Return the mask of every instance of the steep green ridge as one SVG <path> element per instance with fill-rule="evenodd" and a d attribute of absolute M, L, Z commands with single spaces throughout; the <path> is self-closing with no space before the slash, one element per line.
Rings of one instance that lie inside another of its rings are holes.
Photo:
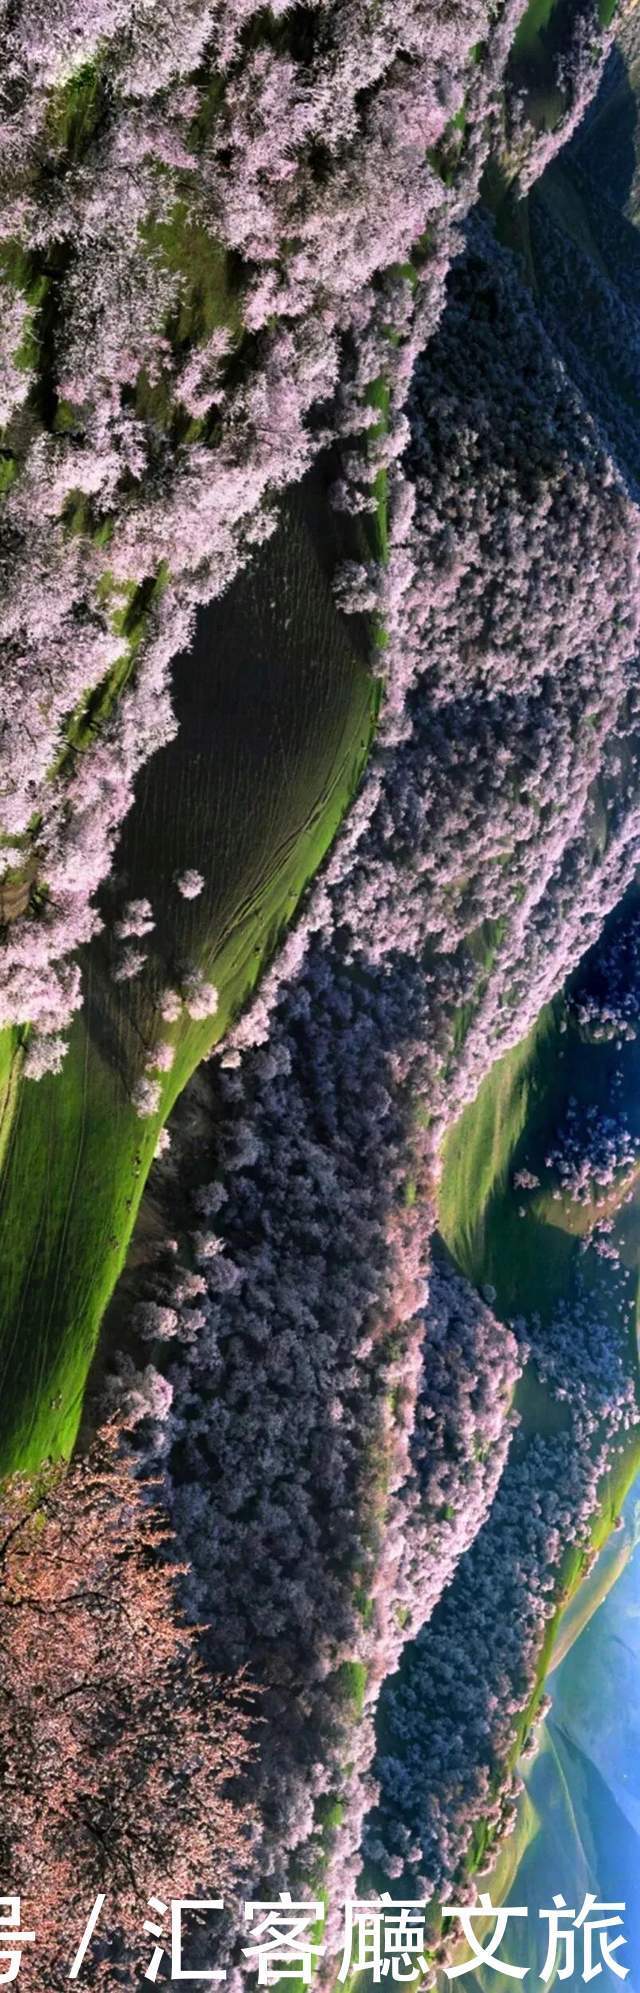
<path fill-rule="evenodd" d="M 248 572 L 202 616 L 193 653 L 176 671 L 177 738 L 144 770 L 116 857 L 114 879 L 103 897 L 107 923 L 118 917 L 126 899 L 148 896 L 156 919 L 144 972 L 133 984 L 112 982 L 116 951 L 106 932 L 86 951 L 84 1009 L 75 1020 L 63 1073 L 13 1090 L 5 1079 L 5 1116 L 12 1113 L 0 1170 L 0 1458 L 3 1469 L 33 1467 L 48 1453 L 68 1452 L 76 1435 L 86 1377 L 105 1308 L 123 1263 L 160 1128 L 193 1070 L 243 1005 L 325 853 L 358 783 L 375 724 L 379 688 L 368 672 L 371 631 L 357 618 L 346 623 L 335 608 L 330 583 L 340 529 L 328 505 L 323 475 L 317 470 L 285 505 L 282 525 Z M 163 1025 L 157 1005 L 160 992 L 195 962 L 220 991 L 216 1015 L 194 1024 L 183 1011 L 178 1025 Z M 175 1044 L 175 1066 L 163 1079 L 161 1108 L 150 1120 L 140 1120 L 131 1103 L 131 1089 L 160 1037 Z M 173 877 L 192 864 L 207 878 L 201 898 L 181 900 Z M 6 1075 L 16 1048 L 8 1033 L 3 1048 Z"/>
<path fill-rule="evenodd" d="M 22 1050 L 18 1033 L 10 1029 L 0 1033 L 0 1167 L 1 1167 L 9 1139 L 18 1095 L 18 1085 L 23 1058 Z"/>
<path fill-rule="evenodd" d="M 621 1577 L 636 1548 L 635 1535 L 627 1526 L 622 1534 L 616 1533 L 605 1542 L 592 1570 L 582 1583 L 578 1592 L 562 1614 L 556 1632 L 549 1674 L 553 1674 L 569 1653 Z"/>
<path fill-rule="evenodd" d="M 474 1101 L 465 1109 L 444 1141 L 438 1205 L 440 1232 L 458 1266 L 474 1284 L 493 1283 L 504 1306 L 513 1305 L 507 1291 L 510 1263 L 519 1284 L 519 1265 L 530 1238 L 530 1224 L 521 1225 L 509 1193 L 510 1175 L 519 1144 L 526 1144 L 528 1151 L 536 1123 L 552 1125 L 553 1096 L 560 1097 L 556 1011 L 553 1006 L 543 1012 L 523 1042 L 496 1062 Z"/>

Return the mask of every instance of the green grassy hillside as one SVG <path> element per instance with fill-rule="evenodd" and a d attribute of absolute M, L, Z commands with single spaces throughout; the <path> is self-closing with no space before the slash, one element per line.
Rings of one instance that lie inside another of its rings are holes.
<path fill-rule="evenodd" d="M 160 1128 L 192 1071 L 243 1005 L 329 845 L 361 774 L 375 722 L 379 690 L 366 665 L 371 633 L 357 618 L 345 622 L 334 606 L 329 577 L 338 553 L 338 529 L 319 470 L 285 506 L 281 526 L 248 573 L 202 615 L 193 654 L 176 668 L 177 738 L 145 769 L 116 856 L 114 877 L 102 901 L 108 927 L 86 953 L 83 1008 L 73 1028 L 62 1075 L 17 1085 L 21 1055 L 16 1035 L 4 1036 L 0 1074 L 0 1458 L 3 1468 L 35 1466 L 45 1454 L 69 1451 L 76 1434 L 86 1376 L 107 1302 L 121 1270 Z M 131 984 L 115 984 L 111 975 L 117 951 L 108 930 L 127 899 L 148 896 L 156 919 L 144 972 Z M 201 966 L 220 992 L 216 1016 L 194 1024 L 184 1010 L 178 1024 L 162 1024 L 158 996 L 190 962 Z M 175 1063 L 163 1080 L 161 1108 L 149 1121 L 140 1119 L 131 1104 L 132 1088 L 159 1037 L 175 1044 Z M 205 890 L 189 903 L 177 891 L 174 875 L 192 864 L 205 875 Z"/>

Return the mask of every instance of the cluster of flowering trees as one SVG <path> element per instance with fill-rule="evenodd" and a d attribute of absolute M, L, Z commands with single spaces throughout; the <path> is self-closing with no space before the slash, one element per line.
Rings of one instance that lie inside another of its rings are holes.
<path fill-rule="evenodd" d="M 520 1362 L 512 1336 L 459 1280 L 433 1261 L 428 1238 L 440 1136 L 501 1050 L 516 1040 L 589 943 L 632 873 L 640 851 L 640 815 L 632 781 L 621 794 L 606 778 L 621 748 L 637 759 L 626 716 L 637 645 L 639 516 L 505 256 L 475 222 L 466 254 L 450 273 L 444 317 L 416 371 L 405 461 L 390 472 L 392 530 L 389 568 L 373 576 L 388 628 L 387 695 L 378 745 L 360 796 L 298 926 L 200 1087 L 189 1165 L 197 1187 L 184 1213 L 179 1267 L 172 1252 L 144 1282 L 145 1385 L 128 1369 L 127 1392 L 140 1395 L 140 1441 L 162 1460 L 173 1522 L 191 1560 L 190 1597 L 198 1614 L 217 1613 L 210 1651 L 219 1667 L 250 1659 L 267 1691 L 258 1796 L 263 1828 L 255 1866 L 269 1887 L 312 1879 L 329 1835 L 333 1897 L 359 1867 L 363 1815 L 375 1798 L 373 1717 L 382 1679 L 396 1668 L 404 1642 L 426 1654 L 430 1635 L 415 1637 L 484 1519 L 508 1455 L 511 1397 Z M 491 1554 L 520 1601 L 510 1649 L 468 1694 L 478 1728 L 469 1739 L 460 1818 L 454 1810 L 460 1770 L 453 1752 L 449 1797 L 445 1714 L 437 1853 L 420 1815 L 394 1807 L 392 1784 L 416 1775 L 384 1767 L 380 1812 L 372 1815 L 370 1854 L 387 1876 L 417 1869 L 428 1886 L 457 1865 L 477 1813 L 499 1802 L 492 1785 L 529 1692 L 566 1540 L 585 1532 L 606 1455 L 585 1399 L 577 1393 L 569 1432 L 516 1449 L 491 1513 L 506 1533 L 484 1557 L 479 1595 L 487 1612 Z M 630 1419 L 633 1394 L 620 1366 L 599 1410 L 613 1439 Z M 201 1154 L 203 1109 L 217 1132 L 207 1171 Z M 155 1372 L 166 1383 L 159 1414 L 147 1403 Z M 585 1375 L 599 1343 L 584 1320 Z M 607 837 L 598 826 L 603 789 L 608 798 Z M 478 1638 L 463 1632 L 471 1668 Z"/>
<path fill-rule="evenodd" d="M 618 1050 L 636 1039 L 640 1009 L 640 918 L 634 913 L 614 922 L 594 956 L 590 956 L 582 974 L 578 974 L 571 987 L 569 998 L 570 1013 L 586 1042 L 599 1043 L 614 1042 Z"/>
<path fill-rule="evenodd" d="M 332 1809 L 340 1823 L 331 1868 L 331 1893 L 336 1905 L 357 1874 L 364 1816 L 376 1793 L 371 1780 L 375 1708 L 381 1682 L 395 1668 L 404 1642 L 425 1622 L 488 1511 L 510 1446 L 512 1393 L 520 1367 L 515 1339 L 465 1282 L 441 1264 L 431 1278 L 428 1313 L 400 1335 L 393 1307 L 375 1309 L 374 1290 L 398 1303 L 391 1254 L 381 1266 L 371 1193 L 364 1190 L 372 1144 L 361 1161 L 360 1196 L 331 1164 L 321 1128 L 283 1139 L 278 1072 L 264 1089 L 260 1132 L 251 1143 L 240 1127 L 237 1163 L 225 1156 L 227 1197 L 215 1183 L 195 1196 L 208 1227 L 191 1235 L 197 1272 L 168 1256 L 151 1283 L 163 1300 L 137 1302 L 131 1326 L 167 1369 L 167 1403 L 151 1403 L 143 1378 L 124 1367 L 120 1386 L 141 1438 L 163 1460 L 173 1525 L 190 1556 L 188 1598 L 194 1613 L 215 1611 L 208 1637 L 208 1657 L 216 1670 L 236 1668 L 248 1660 L 263 1690 L 259 1709 L 265 1724 L 252 1787 L 263 1828 L 253 1855 L 258 1875 L 270 1888 L 313 1881 Z M 259 1171 L 268 1141 L 277 1192 L 262 1221 Z M 325 1240 L 311 1217 L 313 1187 L 321 1184 L 328 1219 Z M 293 1284 L 310 1226 L 314 1261 L 305 1256 L 305 1305 Z M 349 1250 L 345 1228 L 362 1202 L 359 1236 Z"/>
<path fill-rule="evenodd" d="M 569 1197 L 576 1202 L 587 1204 L 603 1199 L 624 1173 L 633 1167 L 640 1150 L 640 1137 L 633 1135 L 623 1109 L 612 1115 L 593 1104 L 580 1109 L 576 1100 L 571 1100 L 563 1123 L 545 1159 L 545 1163 L 557 1182 L 553 1194 L 556 1198 Z"/>
<path fill-rule="evenodd" d="M 251 1753 L 250 1699 L 245 1681 L 213 1681 L 198 1657 L 198 1638 L 178 1611 L 176 1578 L 167 1526 L 121 1450 L 121 1434 L 111 1425 L 68 1470 L 45 1471 L 36 1484 L 16 1477 L 2 1491 L 0 1521 L 3 1612 L 0 1636 L 0 1748 L 4 1797 L 0 1843 L 3 1884 L 22 1897 L 22 1922 L 36 1930 L 37 1944 L 27 1969 L 34 1989 L 68 1985 L 69 1965 L 97 1890 L 107 1897 L 106 1914 L 84 1972 L 97 1983 L 140 1955 L 145 1895 L 193 1895 L 198 1881 L 215 1893 L 234 1886 L 247 1867 L 252 1815 L 229 1792 Z"/>
<path fill-rule="evenodd" d="M 403 446 L 402 407 L 413 357 L 436 321 L 459 222 L 475 197 L 482 166 L 499 126 L 508 52 L 526 0 L 510 0 L 496 13 L 486 0 L 466 0 L 452 12 L 448 0 L 325 0 L 304 19 L 283 0 L 273 22 L 250 0 L 181 0 L 168 22 L 161 0 L 105 0 L 98 8 L 81 0 L 22 0 L 3 14 L 4 109 L 0 222 L 2 452 L 6 473 L 0 532 L 0 618 L 5 696 L 0 753 L 0 832 L 11 873 L 29 880 L 27 899 L 5 940 L 0 1022 L 29 1022 L 46 1036 L 58 1033 L 80 1001 L 79 973 L 70 956 L 97 926 L 92 895 L 105 874 L 140 764 L 172 734 L 169 662 L 189 642 L 196 606 L 218 593 L 273 525 L 273 498 L 329 437 L 346 445 L 337 501 L 375 508 L 374 481 Z M 370 391 L 384 375 L 389 411 L 383 438 Z M 450 157 L 446 142 L 464 108 L 466 126 Z"/>
<path fill-rule="evenodd" d="M 603 1467 L 635 1412 L 622 1352 L 585 1301 L 515 1335 L 432 1249 L 440 1137 L 500 1052 L 519 1038 L 592 941 L 640 859 L 636 677 L 640 611 L 639 507 L 506 256 L 477 217 L 461 232 L 490 149 L 506 130 L 524 180 L 527 107 L 508 57 L 525 1 L 327 0 L 312 10 L 240 0 L 144 0 L 23 2 L 7 9 L 8 103 L 1 184 L 0 273 L 7 297 L 0 354 L 7 487 L 0 530 L 0 626 L 7 649 L 7 713 L 0 742 L 5 878 L 30 873 L 28 904 L 7 924 L 0 1018 L 35 1025 L 27 1069 L 56 1071 L 81 983 L 72 952 L 95 930 L 93 903 L 141 762 L 173 729 L 167 674 L 201 604 L 221 590 L 273 524 L 273 498 L 328 442 L 336 449 L 336 508 L 388 516 L 389 557 L 345 560 L 335 579 L 344 610 L 380 614 L 384 701 L 379 737 L 359 797 L 295 929 L 178 1126 L 178 1169 L 164 1171 L 167 1247 L 138 1274 L 130 1332 L 141 1354 L 121 1360 L 117 1385 L 139 1452 L 157 1460 L 177 1541 L 191 1563 L 184 1592 L 215 1673 L 249 1665 L 263 1692 L 252 1872 L 270 1890 L 323 1878 L 336 1906 L 362 1864 L 429 1892 L 456 1875 L 478 1813 L 505 1829 L 515 1797 L 501 1788 L 515 1723 L 526 1709 L 566 1542 L 584 1543 Z M 151 1708 L 185 1721 L 197 1764 L 185 1801 L 203 1818 L 202 1779 L 218 1806 L 218 1771 L 201 1738 L 205 1692 L 183 1628 L 158 1638 L 158 1675 L 141 1680 L 117 1583 L 104 1638 L 76 1586 L 77 1644 L 93 1696 L 97 1658 L 108 1651 L 115 1704 L 65 1715 L 64 1751 L 77 1779 L 80 1747 L 99 1765 L 100 1830 L 121 1847 L 108 1779 L 143 1747 L 146 1818 L 183 1835 L 172 1732 L 165 1775 L 146 1755 Z M 67 1502 L 78 1496 L 77 1553 L 101 1595 L 111 1556 L 140 1616 L 158 1537 L 129 1477 L 105 1520 L 100 1473 L 89 1500 L 80 1465 L 43 1510 L 67 1553 Z M 513 1392 L 525 1358 L 536 1363 L 567 1424 L 550 1438 L 514 1437 Z M 572 4 L 562 70 L 570 121 L 596 68 L 590 8 Z M 114 976 L 139 975 L 154 917 L 149 901 L 128 902 L 114 928 Z M 218 994 L 194 966 L 160 1000 L 163 1021 L 212 1015 Z M 578 1191 L 634 1154 L 621 1122 L 588 1163 L 549 1159 Z M 172 1048 L 158 1039 L 132 1096 L 141 1118 L 156 1114 Z M 38 1884 L 43 1843 L 28 1784 L 14 1816 Z M 63 1618 L 42 1662 L 55 1708 L 65 1655 Z M 32 1545 L 35 1527 L 18 1489 L 5 1547 Z M 28 1668 L 23 1697 L 7 1701 L 11 1762 L 30 1711 Z M 84 1876 L 85 1788 L 80 1826 L 65 1855 Z M 197 899 L 203 874 L 190 867 L 175 880 L 176 894 Z M 33 1608 L 17 1574 L 15 1640 Z M 207 1861 L 205 1844 L 182 1837 L 184 1859 Z M 56 1731 L 35 1737 L 47 1768 Z"/>
<path fill-rule="evenodd" d="M 468 254 L 451 271 L 446 314 L 417 367 L 408 407 L 412 438 L 403 464 L 390 480 L 392 529 L 390 563 L 377 579 L 388 633 L 387 693 L 378 752 L 322 882 L 254 1007 L 232 1035 L 231 1048 L 240 1051 L 264 1032 L 279 986 L 298 969 L 307 933 L 341 931 L 345 953 L 358 953 L 381 975 L 383 963 L 430 948 L 429 975 L 423 979 L 431 1045 L 434 1019 L 466 1006 L 465 1056 L 448 1070 L 445 1113 L 473 1087 L 495 1053 L 517 1038 L 588 946 L 632 875 L 640 849 L 637 791 L 638 749 L 632 714 L 638 634 L 639 516 L 578 394 L 574 391 L 507 259 L 474 221 Z M 626 780 L 615 780 L 623 756 Z"/>
<path fill-rule="evenodd" d="M 220 1072 L 218 1110 L 229 1134 L 213 1166 L 222 1172 L 194 1193 L 189 1236 L 152 1278 L 139 1327 L 173 1390 L 167 1418 L 147 1423 L 147 1441 L 161 1448 L 174 1527 L 191 1558 L 189 1599 L 198 1616 L 213 1616 L 209 1650 L 216 1666 L 236 1666 L 251 1652 L 253 1672 L 268 1689 L 260 1759 L 260 1809 L 264 1822 L 258 1870 L 270 1887 L 311 1878 L 322 1849 L 324 1813 L 331 1803 L 342 1809 L 341 1849 L 346 1865 L 356 1855 L 373 1740 L 369 1711 L 403 1634 L 396 1615 L 419 1611 L 419 1572 L 433 1548 L 422 1540 L 416 1486 L 405 1493 L 421 1338 L 423 1212 L 406 1203 L 402 1102 L 394 1100 L 383 1069 L 377 1019 L 367 990 L 319 976 L 300 992 L 300 1006 L 253 1056 L 250 1105 L 238 1070 Z M 499 1365 L 486 1377 L 481 1407 L 495 1423 L 510 1390 Z M 354 1745 L 353 1679 L 368 1708 L 361 1736 Z M 475 1388 L 478 1369 L 470 1359 L 467 1394 Z M 363 1099 L 362 1071 L 371 1076 Z"/>
<path fill-rule="evenodd" d="M 506 98 L 506 121 L 509 151 L 513 163 L 517 165 L 520 188 L 527 192 L 579 127 L 595 95 L 613 44 L 613 27 L 603 35 L 600 0 L 569 0 L 567 5 L 552 8 L 550 19 L 544 31 L 544 58 L 536 73 L 527 59 L 514 50 Z M 537 139 L 532 143 L 532 123 L 537 129 Z M 558 97 L 563 105 L 561 116 L 557 109 Z"/>
<path fill-rule="evenodd" d="M 379 1747 L 375 1767 L 381 1794 L 363 1833 L 364 1858 L 378 1876 L 398 1876 L 429 1897 L 454 1883 L 473 1901 L 476 1884 L 463 1878 L 474 1827 L 481 1817 L 490 1827 L 492 1856 L 515 1825 L 520 1776 L 509 1770 L 515 1735 L 534 1694 L 541 1646 L 548 1620 L 554 1613 L 563 1558 L 570 1546 L 587 1547 L 598 1485 L 620 1442 L 639 1417 L 629 1362 L 629 1308 L 618 1330 L 612 1323 L 611 1304 L 602 1308 L 578 1291 L 573 1302 L 558 1307 L 550 1322 L 516 1323 L 522 1359 L 531 1361 L 565 1416 L 566 1430 L 516 1438 L 489 1516 L 429 1623 L 406 1652 L 397 1675 L 383 1690 L 379 1713 Z M 538 1698 L 536 1717 L 544 1713 Z"/>

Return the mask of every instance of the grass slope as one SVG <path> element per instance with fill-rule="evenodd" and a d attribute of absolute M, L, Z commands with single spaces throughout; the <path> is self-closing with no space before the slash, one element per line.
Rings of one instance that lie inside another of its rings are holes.
<path fill-rule="evenodd" d="M 122 1267 L 160 1127 L 191 1073 L 245 1001 L 325 853 L 358 782 L 372 736 L 379 692 L 366 666 L 371 633 L 355 618 L 346 623 L 335 610 L 329 579 L 339 548 L 322 475 L 317 470 L 285 507 L 281 528 L 250 569 L 201 619 L 194 652 L 176 671 L 177 737 L 143 772 L 104 903 L 108 921 L 129 897 L 149 896 L 156 920 L 144 973 L 133 985 L 112 982 L 113 946 L 106 933 L 87 950 L 84 1007 L 73 1028 L 63 1074 L 16 1088 L 8 1078 L 17 1054 L 7 1039 L 0 1068 L 0 1098 L 11 1116 L 0 1166 L 0 1467 L 33 1469 L 45 1455 L 69 1451 L 77 1431 L 85 1382 L 104 1311 Z M 220 991 L 215 1018 L 163 1027 L 157 1008 L 158 993 L 193 961 L 202 966 Z M 136 1116 L 129 1095 L 150 1048 L 160 1036 L 174 1040 L 174 1068 L 164 1079 L 161 1109 L 149 1122 Z M 174 873 L 195 864 L 207 878 L 202 898 L 185 903 L 175 888 Z"/>

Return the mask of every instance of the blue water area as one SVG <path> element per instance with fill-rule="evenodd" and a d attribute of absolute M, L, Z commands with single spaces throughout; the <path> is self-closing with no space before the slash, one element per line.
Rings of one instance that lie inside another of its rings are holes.
<path fill-rule="evenodd" d="M 543 1984 L 540 1975 L 545 1962 L 548 1926 L 538 1913 L 559 1894 L 578 1912 L 589 1890 L 601 1904 L 622 1902 L 625 1948 L 615 1953 L 619 1963 L 628 1967 L 624 1981 L 604 1964 L 594 1983 L 601 1993 L 613 1993 L 624 1985 L 628 1993 L 640 1993 L 640 1549 L 637 1544 L 625 1570 L 547 1683 L 553 1706 L 542 1728 L 537 1756 L 520 1766 L 526 1787 L 518 1837 L 524 1845 L 511 1888 L 501 1901 L 527 1908 L 528 1918 L 510 1923 L 500 1947 L 502 1960 L 529 1968 L 522 1983 L 486 1966 L 447 1984 L 495 1993 L 523 1984 L 526 1993 Z M 575 1988 L 583 1985 L 581 1943 L 577 1940 L 575 1972 L 562 1982 L 556 1976 L 546 1983 Z M 625 1524 L 637 1537 L 639 1482 L 626 1505 Z M 483 1883 L 496 1903 L 499 1898 L 490 1881 Z M 594 1939 L 594 1962 L 602 1956 Z"/>

